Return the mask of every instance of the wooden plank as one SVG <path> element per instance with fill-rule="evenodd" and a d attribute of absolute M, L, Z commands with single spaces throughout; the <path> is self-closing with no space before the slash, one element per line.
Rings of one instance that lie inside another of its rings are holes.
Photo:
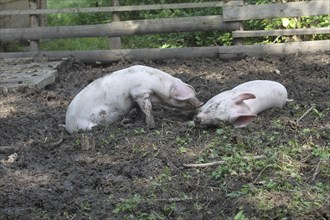
<path fill-rule="evenodd" d="M 244 0 L 223 0 L 223 7 L 234 6 L 242 6 L 244 4 Z"/>
<path fill-rule="evenodd" d="M 329 52 L 330 50 L 330 40 L 322 40 L 318 41 L 312 41 L 302 42 L 286 43 L 263 45 L 228 46 L 201 47 L 179 48 L 170 48 L 160 49 L 156 48 L 152 49 L 132 49 L 110 50 L 75 51 L 61 51 L 27 52 L 17 52 L 1 53 L 0 57 L 5 59 L 10 58 L 35 57 L 47 57 L 61 59 L 65 57 L 73 57 L 81 60 L 86 63 L 91 64 L 100 63 L 107 64 L 119 61 L 123 59 L 140 60 L 160 60 L 177 58 L 178 59 L 182 59 L 200 57 L 211 57 L 232 58 L 244 56 L 280 55 L 302 53 Z"/>
<path fill-rule="evenodd" d="M 65 57 L 73 57 L 78 59 L 86 63 L 91 64 L 99 63 L 106 64 L 117 62 L 123 59 L 140 60 L 160 60 L 176 58 L 182 58 L 205 57 L 217 57 L 219 49 L 218 47 L 192 47 L 188 48 L 169 48 L 161 49 L 157 48 L 131 49 L 109 50 L 78 51 L 65 51 L 23 52 L 19 52 L 1 53 L 0 58 L 7 58 L 30 57 L 49 57 L 57 59 L 61 59 Z"/>
<path fill-rule="evenodd" d="M 270 36 L 289 35 L 305 35 L 324 34 L 329 34 L 330 32 L 330 27 L 323 27 L 319 28 L 307 28 L 295 29 L 267 30 L 263 30 L 243 31 L 233 31 L 232 34 L 233 38 L 237 38 L 254 37 Z"/>
<path fill-rule="evenodd" d="M 253 56 L 264 55 L 283 55 L 288 54 L 305 53 L 328 52 L 330 51 L 330 40 L 319 40 L 317 41 L 308 41 L 302 42 L 282 43 L 275 44 L 255 45 L 233 46 L 224 46 L 219 48 L 219 54 L 236 54 Z"/>
<path fill-rule="evenodd" d="M 330 13 L 329 0 L 312 0 L 314 1 L 302 2 L 281 3 L 275 4 L 248 5 L 238 6 L 229 6 L 223 8 L 223 15 L 224 21 L 238 21 L 254 19 L 260 19 L 282 17 L 291 17 L 304 16 L 321 15 L 325 15 Z"/>
<path fill-rule="evenodd" d="M 41 89 L 50 84 L 54 83 L 59 73 L 58 69 L 64 64 L 64 60 L 55 61 L 41 62 L 35 61 L 29 57 L 25 59 L 7 59 L 1 61 L 0 84 L 0 93 L 6 93 L 16 91 L 20 88 L 30 88 Z"/>
<path fill-rule="evenodd" d="M 31 40 L 46 39 L 63 38 L 86 37 L 115 37 L 131 35 L 153 34 L 160 33 L 185 32 L 220 30 L 227 30 L 231 31 L 239 29 L 237 22 L 222 22 L 222 16 L 197 16 L 195 17 L 173 18 L 163 19 L 141 20 L 124 21 L 114 22 L 109 24 L 93 25 L 67 26 L 45 27 L 10 29 L 1 29 L 0 40 L 4 41 L 23 40 Z"/>
<path fill-rule="evenodd" d="M 1 33 L 1 29 L 4 28 L 12 28 L 29 27 L 29 16 L 27 15 L 22 15 L 18 16 L 0 16 L 0 35 Z M 3 2 L 3 0 L 0 0 L 0 14 L 2 10 L 20 10 L 29 9 L 29 1 L 11 1 L 13 0 Z"/>
<path fill-rule="evenodd" d="M 49 9 L 27 10 L 8 10 L 0 11 L 0 16 L 11 15 L 37 14 L 46 14 L 69 13 L 84 13 L 107 12 L 113 12 L 136 11 L 151 10 L 174 9 L 184 9 L 195 8 L 218 7 L 223 7 L 223 1 L 218 1 L 216 2 L 207 2 L 187 3 L 165 4 L 144 5 L 122 6 L 105 7 L 83 8 L 76 8 L 54 9 Z"/>

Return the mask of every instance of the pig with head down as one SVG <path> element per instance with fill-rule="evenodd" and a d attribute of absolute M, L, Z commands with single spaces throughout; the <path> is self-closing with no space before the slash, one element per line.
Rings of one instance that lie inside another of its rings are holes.
<path fill-rule="evenodd" d="M 174 77 L 158 69 L 140 65 L 134 66 L 120 70 L 104 76 L 94 81 L 76 95 L 68 107 L 66 115 L 66 130 L 70 133 L 80 130 L 89 130 L 93 127 L 99 124 L 110 124 L 122 120 L 126 114 L 136 107 L 144 114 L 147 126 L 152 127 L 156 127 L 152 113 L 152 104 L 160 104 L 171 107 L 187 110 L 192 110 L 197 108 L 203 104 L 196 97 L 193 87 Z"/>
<path fill-rule="evenodd" d="M 252 122 L 257 116 L 257 114 L 267 109 L 275 107 L 283 107 L 288 99 L 287 98 L 287 90 L 283 85 L 275 81 L 263 80 L 254 80 L 242 84 L 236 87 L 231 90 L 225 91 L 215 96 L 198 109 L 198 113 L 194 119 L 196 125 L 206 125 L 219 126 L 223 122 L 227 122 L 234 125 L 235 128 L 241 128 L 246 126 Z"/>

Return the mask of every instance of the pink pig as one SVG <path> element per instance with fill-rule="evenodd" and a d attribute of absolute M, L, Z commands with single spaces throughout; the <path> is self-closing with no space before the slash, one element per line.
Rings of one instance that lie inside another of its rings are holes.
<path fill-rule="evenodd" d="M 199 108 L 198 112 L 194 120 L 196 124 L 205 125 L 219 125 L 221 121 L 228 122 L 234 125 L 235 128 L 239 128 L 247 126 L 250 123 L 257 117 L 257 114 L 267 109 L 274 107 L 283 107 L 288 99 L 287 98 L 287 90 L 283 85 L 275 81 L 263 80 L 254 80 L 242 84 L 228 91 L 225 91 L 211 98 L 206 104 Z"/>
<path fill-rule="evenodd" d="M 99 124 L 110 124 L 122 120 L 125 115 L 132 109 L 136 107 L 144 113 L 147 125 L 150 127 L 155 127 L 155 123 L 152 114 L 152 104 L 162 104 L 171 107 L 187 110 L 193 110 L 204 104 L 196 98 L 193 87 L 170 75 L 157 69 L 141 65 L 137 65 L 121 70 L 117 71 L 102 77 L 94 81 L 85 88 L 79 93 L 75 97 L 69 105 L 66 115 L 66 130 L 70 133 L 80 130 L 89 130 L 93 127 Z"/>

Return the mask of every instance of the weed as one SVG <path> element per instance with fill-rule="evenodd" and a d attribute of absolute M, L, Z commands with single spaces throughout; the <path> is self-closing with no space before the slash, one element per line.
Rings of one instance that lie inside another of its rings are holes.
<path fill-rule="evenodd" d="M 167 216 L 171 216 L 173 212 L 175 212 L 177 209 L 176 203 L 172 203 L 170 204 L 165 206 L 163 210 L 164 215 Z"/>
<path fill-rule="evenodd" d="M 103 144 L 108 145 L 114 142 L 115 142 L 116 138 L 115 134 L 110 134 L 107 138 L 103 139 Z"/>
<path fill-rule="evenodd" d="M 313 156 L 321 158 L 319 159 L 323 161 L 328 161 L 330 158 L 330 148 L 325 146 L 321 147 L 321 146 L 315 144 L 314 146 L 314 144 L 309 146 L 311 146 L 311 152 Z"/>
<path fill-rule="evenodd" d="M 118 203 L 113 211 L 113 213 L 117 214 L 127 212 L 133 212 L 142 200 L 140 195 L 138 194 L 134 194 L 133 196 L 122 201 Z"/>
<path fill-rule="evenodd" d="M 146 134 L 146 130 L 145 132 L 144 128 L 136 128 L 138 129 L 134 129 L 134 133 L 137 135 L 141 135 Z"/>
<path fill-rule="evenodd" d="M 324 113 L 319 111 L 315 108 L 313 108 L 313 113 L 319 118 L 321 118 L 325 116 L 325 114 Z"/>
<path fill-rule="evenodd" d="M 75 219 L 77 215 L 75 214 L 70 214 L 69 212 L 65 211 L 63 213 L 64 218 L 70 220 L 71 220 Z"/>
<path fill-rule="evenodd" d="M 241 210 L 234 216 L 234 220 L 247 220 L 249 219 L 245 217 L 243 210 Z"/>
<path fill-rule="evenodd" d="M 166 166 L 165 166 L 162 171 L 162 172 L 159 176 L 159 178 L 158 178 L 160 182 L 164 182 L 171 181 L 172 177 L 172 172 L 170 167 Z"/>
<path fill-rule="evenodd" d="M 84 201 L 81 205 L 81 209 L 85 211 L 87 211 L 91 210 L 91 207 L 89 202 L 88 201 Z"/>

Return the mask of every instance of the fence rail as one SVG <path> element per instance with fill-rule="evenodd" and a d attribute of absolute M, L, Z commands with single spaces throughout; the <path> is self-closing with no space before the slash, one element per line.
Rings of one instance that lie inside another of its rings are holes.
<path fill-rule="evenodd" d="M 237 22 L 223 22 L 221 16 L 195 16 L 197 17 L 175 18 L 144 20 L 119 21 L 108 24 L 92 25 L 67 26 L 45 27 L 5 29 L 1 30 L 0 40 L 4 41 L 21 40 L 32 40 L 47 39 L 64 38 L 87 37 L 114 37 L 131 35 L 152 34 L 162 33 L 181 32 L 206 31 L 217 30 L 231 30 L 229 31 L 237 30 L 239 27 Z"/>
<path fill-rule="evenodd" d="M 184 9 L 197 8 L 218 7 L 222 7 L 226 4 L 221 1 L 216 2 L 211 2 L 189 3 L 163 4 L 145 5 L 121 6 L 105 7 L 83 8 L 75 8 L 53 9 L 45 9 L 23 10 L 12 10 L 0 11 L 0 16 L 11 15 L 16 15 L 33 14 L 38 15 L 47 14 L 70 13 L 89 13 L 110 12 L 114 12 L 137 11 L 153 10 L 174 9 Z M 239 5 L 239 2 L 234 2 L 238 5 Z"/>
<path fill-rule="evenodd" d="M 231 6 L 227 7 L 223 14 L 224 21 L 240 21 L 254 19 L 261 19 L 283 17 L 291 17 L 306 16 L 321 15 L 325 15 L 330 13 L 329 0 L 311 0 L 313 1 L 299 2 L 283 3 L 271 4 L 253 5 Z"/>
<path fill-rule="evenodd" d="M 330 27 L 318 28 L 274 30 L 245 30 L 241 21 L 253 19 L 259 19 L 304 16 L 317 15 L 330 15 L 328 1 L 318 0 L 299 2 L 253 5 L 244 4 L 244 0 L 223 0 L 225 1 L 192 3 L 165 4 L 87 8 L 47 9 L 12 10 L 0 11 L 0 16 L 18 15 L 29 14 L 34 22 L 37 16 L 54 13 L 81 13 L 104 12 L 115 12 L 149 10 L 173 9 L 196 8 L 213 7 L 222 8 L 222 14 L 209 16 L 199 16 L 159 19 L 124 21 L 115 21 L 108 24 L 69 26 L 43 27 L 36 27 L 35 22 L 31 28 L 9 28 L 1 29 L 0 41 L 29 40 L 34 43 L 33 50 L 37 50 L 36 42 L 41 39 L 71 38 L 78 37 L 117 37 L 129 35 L 135 35 L 180 32 L 207 31 L 219 30 L 232 32 L 234 40 L 250 37 L 292 35 L 325 34 L 330 34 Z M 247 55 L 277 54 L 306 53 L 321 51 L 330 51 L 330 40 L 324 40 L 322 41 L 312 41 L 263 45 L 243 45 L 239 46 L 190 48 L 160 49 L 145 49 L 111 50 L 40 52 L 1 53 L 0 58 L 13 58 L 35 56 L 45 56 L 58 57 L 73 56 L 89 63 L 98 61 L 106 63 L 116 61 L 124 57 L 131 59 L 162 59 L 172 57 L 179 57 L 183 58 L 197 56 L 219 56 L 224 58 L 229 57 Z"/>
<path fill-rule="evenodd" d="M 272 36 L 299 35 L 305 35 L 324 34 L 330 34 L 330 29 L 329 27 L 325 27 L 323 28 L 308 28 L 290 29 L 270 30 L 263 30 L 243 31 L 233 31 L 232 34 L 233 38 L 237 38 L 256 37 L 268 36 Z"/>
<path fill-rule="evenodd" d="M 36 58 L 49 57 L 57 59 L 61 59 L 65 57 L 73 57 L 78 58 L 82 61 L 89 64 L 93 64 L 97 63 L 108 64 L 119 61 L 123 59 L 134 60 L 161 60 L 175 58 L 183 58 L 181 59 L 199 57 L 219 57 L 224 59 L 228 59 L 247 56 L 270 55 L 274 54 L 279 55 L 286 55 L 288 54 L 326 52 L 330 50 L 324 46 L 326 45 L 330 45 L 330 40 L 319 40 L 321 41 L 285 43 L 278 44 L 256 45 L 222 46 L 202 47 L 174 48 L 167 48 L 161 49 L 155 48 L 133 49 L 100 50 L 82 51 L 51 51 L 29 52 L 25 52 L 25 57 L 34 57 Z M 12 52 L 8 53 L 2 53 L 0 57 L 7 59 L 18 58 L 22 58 L 22 53 L 18 52 Z"/>

